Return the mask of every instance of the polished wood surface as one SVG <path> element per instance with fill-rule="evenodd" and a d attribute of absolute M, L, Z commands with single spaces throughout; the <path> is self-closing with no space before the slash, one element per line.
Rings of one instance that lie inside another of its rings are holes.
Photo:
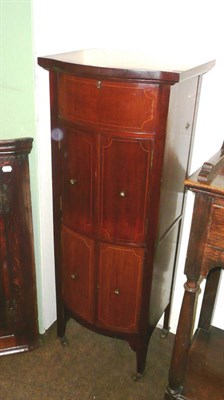
<path fill-rule="evenodd" d="M 32 143 L 33 139 L 29 138 L 24 139 L 8 140 L 0 141 L 0 263 L 1 267 L 0 272 L 0 355 L 22 352 L 34 349 L 38 346 L 38 333 L 37 310 L 34 251 L 33 244 L 33 238 L 29 176 L 28 155 L 32 148 Z"/>
<path fill-rule="evenodd" d="M 184 64 L 173 63 L 172 60 L 162 60 L 154 59 L 151 53 L 119 50 L 99 49 L 86 49 L 83 50 L 47 56 L 38 58 L 40 65 L 47 69 L 52 70 L 65 71 L 80 76 L 92 77 L 96 78 L 98 76 L 105 78 L 122 79 L 139 79 L 148 81 L 152 80 L 155 82 L 162 82 L 170 84 L 178 82 L 182 80 L 194 77 L 205 73 L 214 66 L 215 60 L 200 64 L 197 63 L 193 64 L 184 63 Z"/>
<path fill-rule="evenodd" d="M 195 202 L 189 242 L 185 267 L 185 274 L 187 278 L 185 285 L 185 290 L 171 362 L 168 387 L 164 399 L 208 400 L 212 399 L 221 400 L 224 396 L 223 373 L 224 359 L 223 352 L 224 334 L 222 330 L 212 326 L 212 317 L 221 271 L 224 267 L 224 159 L 223 154 L 224 146 L 218 153 L 202 166 L 202 168 L 185 181 L 186 187 L 195 192 Z M 197 297 L 200 291 L 201 278 L 207 279 L 197 329 L 192 337 L 192 333 L 195 323 L 195 310 Z M 205 174 L 205 169 L 210 170 Z"/>
<path fill-rule="evenodd" d="M 177 72 L 178 68 L 157 70 L 145 59 L 140 62 L 136 56 L 123 54 L 120 58 L 118 53 L 94 50 L 89 50 L 47 57 L 39 57 L 38 64 L 50 71 L 53 187 L 54 207 L 55 260 L 56 268 L 58 313 L 58 335 L 63 338 L 66 328 L 66 319 L 71 316 L 84 325 L 97 332 L 127 340 L 137 356 L 137 375 L 142 374 L 144 370 L 149 339 L 160 318 L 165 311 L 164 329 L 168 330 L 171 292 L 174 267 L 184 199 L 184 189 L 183 182 L 188 168 L 191 145 L 193 139 L 202 75 L 213 66 L 213 62 Z"/>
<path fill-rule="evenodd" d="M 120 332 L 139 332 L 140 307 L 142 293 L 143 267 L 144 250 L 141 248 L 131 248 L 102 243 L 100 246 L 100 252 L 98 277 L 99 287 L 97 321 L 97 325 Z"/>

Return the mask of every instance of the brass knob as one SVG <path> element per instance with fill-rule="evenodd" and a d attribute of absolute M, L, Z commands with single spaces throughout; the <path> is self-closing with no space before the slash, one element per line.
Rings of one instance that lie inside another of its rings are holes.
<path fill-rule="evenodd" d="M 74 180 L 73 178 L 71 179 L 70 180 L 71 185 L 75 185 L 73 184 L 77 183 L 77 179 L 75 178 Z"/>
<path fill-rule="evenodd" d="M 102 85 L 102 82 L 101 81 L 97 81 L 97 84 L 96 85 L 98 89 L 101 89 Z"/>
<path fill-rule="evenodd" d="M 71 279 L 75 280 L 79 278 L 77 277 L 79 277 L 77 272 L 71 274 Z"/>
<path fill-rule="evenodd" d="M 124 198 L 126 196 L 126 192 L 122 190 L 120 193 L 120 197 Z"/>
<path fill-rule="evenodd" d="M 120 289 L 118 288 L 117 287 L 114 291 L 115 294 L 118 295 L 120 294 Z"/>

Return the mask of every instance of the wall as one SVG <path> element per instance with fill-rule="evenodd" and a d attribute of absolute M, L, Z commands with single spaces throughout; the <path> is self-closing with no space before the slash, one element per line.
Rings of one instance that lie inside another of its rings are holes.
<path fill-rule="evenodd" d="M 222 110 L 223 106 L 222 95 L 224 88 L 224 82 L 222 78 L 224 65 L 222 41 L 224 30 L 221 18 L 221 3 L 217 0 L 207 2 L 191 0 L 187 2 L 179 0 L 135 1 L 129 2 L 118 0 L 111 2 L 106 2 L 102 0 L 83 0 L 79 2 L 68 0 L 33 0 L 33 4 L 35 48 L 35 56 L 57 53 L 84 48 L 97 47 L 135 49 L 143 49 L 165 61 L 171 58 L 178 61 L 199 62 L 216 58 L 216 67 L 204 77 L 197 127 L 195 144 L 191 171 L 195 169 L 221 147 L 223 136 Z M 44 328 L 48 327 L 53 321 L 55 317 L 55 296 L 52 284 L 53 270 L 51 195 L 50 191 L 51 183 L 49 119 L 48 74 L 36 65 L 36 90 L 39 180 L 40 190 L 41 236 L 41 254 L 43 285 L 43 314 Z M 189 225 L 192 198 L 188 204 L 180 255 L 174 295 L 175 303 L 179 305 L 182 292 L 183 269 Z M 176 304 L 172 310 L 171 327 L 175 332 L 179 308 Z M 221 326 L 223 322 L 223 315 L 218 304 L 214 323 Z"/>

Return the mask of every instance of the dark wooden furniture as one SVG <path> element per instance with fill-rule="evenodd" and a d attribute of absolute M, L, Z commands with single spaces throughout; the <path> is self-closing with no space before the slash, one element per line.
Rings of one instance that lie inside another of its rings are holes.
<path fill-rule="evenodd" d="M 148 344 L 151 333 L 165 310 L 164 328 L 168 330 L 172 279 L 183 204 L 183 182 L 188 164 L 191 144 L 195 123 L 202 75 L 213 66 L 214 61 L 195 68 L 176 72 L 177 68 L 167 70 L 150 68 L 150 61 L 123 52 L 99 50 L 87 50 L 39 58 L 39 65 L 50 71 L 52 159 L 53 178 L 55 254 L 57 285 L 58 313 L 58 336 L 63 337 L 65 333 L 66 319 L 71 316 L 87 327 L 103 334 L 126 339 L 137 354 L 137 377 L 144 372 Z"/>
<path fill-rule="evenodd" d="M 164 399 L 207 400 L 223 400 L 224 396 L 224 331 L 211 325 L 212 316 L 221 269 L 224 268 L 224 147 L 198 171 L 185 181 L 186 187 L 195 193 L 195 202 L 186 262 L 185 269 L 187 280 L 184 286 L 185 290 L 175 341 L 170 369 L 169 384 Z M 192 338 L 192 333 L 195 322 L 195 309 L 197 297 L 202 279 L 206 279 L 206 285 L 197 329 Z"/>
<path fill-rule="evenodd" d="M 29 138 L 24 139 L 6 140 L 0 141 L 0 355 L 16 353 L 31 350 L 37 347 L 39 343 L 38 338 L 37 307 L 36 295 L 35 272 L 31 206 L 29 179 L 29 174 L 28 155 L 32 148 L 32 143 L 33 139 Z"/>

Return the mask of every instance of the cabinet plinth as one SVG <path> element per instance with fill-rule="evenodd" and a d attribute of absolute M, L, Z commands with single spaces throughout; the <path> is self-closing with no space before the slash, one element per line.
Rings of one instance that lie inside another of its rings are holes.
<path fill-rule="evenodd" d="M 176 72 L 178 68 L 153 70 L 147 65 L 139 70 L 133 64 L 135 58 L 97 50 L 90 50 L 38 58 L 39 65 L 50 71 L 54 221 L 55 256 L 58 309 L 58 336 L 63 337 L 66 327 L 66 320 L 70 316 L 91 329 L 101 333 L 126 339 L 137 354 L 137 374 L 144 372 L 149 338 L 165 310 L 164 328 L 168 331 L 171 288 L 184 199 L 183 183 L 188 166 L 202 76 L 213 66 L 213 62 L 192 69 Z"/>

